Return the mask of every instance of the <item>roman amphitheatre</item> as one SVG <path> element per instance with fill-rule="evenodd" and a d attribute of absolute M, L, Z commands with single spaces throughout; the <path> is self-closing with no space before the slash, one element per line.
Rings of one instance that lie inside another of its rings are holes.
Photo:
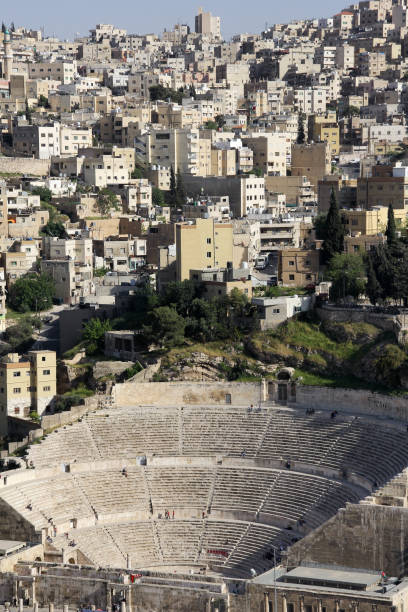
<path fill-rule="evenodd" d="M 405 570 L 403 537 L 408 529 L 399 514 L 406 501 L 406 467 L 408 463 L 408 434 L 403 400 L 389 400 L 389 407 L 381 403 L 381 396 L 344 390 L 320 391 L 295 386 L 286 370 L 272 387 L 262 383 L 125 383 L 117 386 L 111 397 L 85 409 L 79 417 L 57 427 L 29 447 L 18 468 L 3 473 L 0 487 L 1 539 L 25 544 L 13 569 L 23 576 L 37 567 L 37 599 L 47 604 L 48 590 L 40 584 L 43 570 L 69 576 L 71 586 L 91 572 L 100 577 L 124 575 L 138 583 L 130 583 L 132 588 L 179 588 L 186 580 L 189 594 L 184 608 L 138 607 L 134 602 L 133 609 L 208 609 L 191 604 L 190 594 L 222 599 L 235 580 L 234 596 L 239 598 L 239 589 L 277 565 L 295 566 L 302 562 L 333 563 L 374 571 L 383 568 L 401 576 Z M 80 595 L 64 595 L 66 601 L 93 601 L 86 588 Z M 113 605 L 112 593 L 96 605 L 108 608 Z M 3 580 L 0 594 L 7 598 L 7 588 L 20 590 Z M 32 588 L 19 579 L 29 596 Z M 392 520 L 386 517 L 390 509 L 394 511 Z M 376 538 L 370 528 L 375 521 Z"/>

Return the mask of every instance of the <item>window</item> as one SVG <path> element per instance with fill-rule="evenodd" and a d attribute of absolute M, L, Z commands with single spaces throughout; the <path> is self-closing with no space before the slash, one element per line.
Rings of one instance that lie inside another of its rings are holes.
<path fill-rule="evenodd" d="M 17 372 L 13 372 L 13 376 L 16 377 L 17 377 L 21 376 L 21 372 L 19 371 Z"/>
<path fill-rule="evenodd" d="M 289 275 L 289 280 L 293 281 L 295 280 L 295 276 L 292 274 Z"/>
<path fill-rule="evenodd" d="M 211 252 L 207 252 L 207 258 L 211 258 L 212 255 Z"/>
<path fill-rule="evenodd" d="M 207 244 L 211 244 L 211 238 L 207 238 Z"/>
<path fill-rule="evenodd" d="M 14 388 L 13 391 L 14 394 L 20 394 L 21 392 L 21 388 Z"/>
<path fill-rule="evenodd" d="M 46 369 L 47 370 L 43 370 L 43 375 L 50 375 L 50 370 Z"/>
<path fill-rule="evenodd" d="M 292 266 L 296 265 L 295 264 L 295 262 L 293 261 L 289 261 L 289 265 Z"/>
<path fill-rule="evenodd" d="M 43 391 L 48 391 L 48 393 L 51 389 L 51 387 L 49 386 L 44 386 L 43 389 Z"/>
<path fill-rule="evenodd" d="M 280 309 L 276 308 L 274 308 L 273 311 L 274 314 L 278 314 L 280 313 Z"/>

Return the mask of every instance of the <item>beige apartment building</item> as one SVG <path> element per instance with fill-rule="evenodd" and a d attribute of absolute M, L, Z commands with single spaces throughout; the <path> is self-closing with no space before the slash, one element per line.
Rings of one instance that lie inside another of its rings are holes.
<path fill-rule="evenodd" d="M 384 233 L 386 229 L 388 218 L 388 206 L 381 206 L 366 210 L 351 210 L 341 209 L 341 215 L 343 223 L 347 232 L 351 234 L 360 234 L 365 236 L 376 235 L 380 233 Z M 405 225 L 407 218 L 407 213 L 406 209 L 400 209 L 396 208 L 394 211 L 394 216 L 397 227 Z"/>
<path fill-rule="evenodd" d="M 124 148 L 118 148 L 114 147 L 111 154 L 102 152 L 100 154 L 98 150 L 90 150 L 89 155 L 86 155 L 83 165 L 82 170 L 84 182 L 88 185 L 104 188 L 108 185 L 123 184 L 129 182 L 135 163 L 134 149 Z"/>
<path fill-rule="evenodd" d="M 35 271 L 37 259 L 39 255 L 39 250 L 35 240 L 20 240 L 13 245 L 13 250 L 3 253 L 3 264 L 6 276 L 6 282 L 8 287 L 12 284 L 19 278 L 30 272 Z"/>
<path fill-rule="evenodd" d="M 183 173 L 199 176 L 207 176 L 211 174 L 211 139 L 207 138 L 206 132 L 195 129 L 184 128 L 186 129 L 156 130 L 151 130 L 149 134 L 142 138 L 139 147 L 136 143 L 136 151 L 142 154 L 148 163 L 154 166 L 173 166 L 175 172 L 179 171 Z"/>
<path fill-rule="evenodd" d="M 28 64 L 29 79 L 49 79 L 57 81 L 63 84 L 68 84 L 72 82 L 77 74 L 77 63 L 74 59 L 70 61 L 38 62 Z"/>
<path fill-rule="evenodd" d="M 408 206 L 408 167 L 399 164 L 394 167 L 378 165 L 372 167 L 372 176 L 366 177 L 361 177 L 357 179 L 357 206 L 366 209 L 392 205 L 394 211 L 398 209 L 406 209 Z"/>
<path fill-rule="evenodd" d="M 306 176 L 315 190 L 317 190 L 318 181 L 323 180 L 324 176 L 331 173 L 331 158 L 329 144 L 325 142 L 324 143 L 306 144 L 294 144 L 292 147 L 292 159 L 291 166 L 292 176 Z"/>
<path fill-rule="evenodd" d="M 45 350 L 43 351 L 29 351 L 27 355 L 21 356 L 16 353 L 10 353 L 0 359 L 0 412 L 9 416 L 28 417 L 30 412 L 35 410 L 40 416 L 52 402 L 56 394 L 56 352 Z"/>
<path fill-rule="evenodd" d="M 259 168 L 263 171 L 265 175 L 282 176 L 286 176 L 287 160 L 291 145 L 291 139 L 289 134 L 285 133 L 253 133 L 249 136 L 242 139 L 244 144 L 253 151 L 253 164 L 254 168 Z"/>
<path fill-rule="evenodd" d="M 78 155 L 78 148 L 88 147 L 92 147 L 93 141 L 92 132 L 92 128 L 76 128 L 65 126 L 61 126 L 60 135 L 60 156 L 67 156 Z"/>
<path fill-rule="evenodd" d="M 211 36 L 213 38 L 221 38 L 221 32 L 220 17 L 214 16 L 209 12 L 203 12 L 202 8 L 199 8 L 198 15 L 195 16 L 195 32 L 199 34 L 203 34 Z"/>
<path fill-rule="evenodd" d="M 213 218 L 205 219 L 197 218 L 194 222 L 182 223 L 176 224 L 176 254 L 177 280 L 182 281 L 190 278 L 190 269 L 199 270 L 209 268 L 226 268 L 228 262 L 233 262 L 233 226 L 229 223 L 215 223 Z"/>
<path fill-rule="evenodd" d="M 300 249 L 287 249 L 279 252 L 278 269 L 278 277 L 284 286 L 299 287 L 304 287 L 317 283 L 319 276 L 319 263 L 320 255 L 319 250 L 315 249 L 306 250 Z"/>

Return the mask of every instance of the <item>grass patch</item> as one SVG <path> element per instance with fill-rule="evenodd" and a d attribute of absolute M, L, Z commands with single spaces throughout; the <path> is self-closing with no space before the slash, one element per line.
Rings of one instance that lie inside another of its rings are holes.
<path fill-rule="evenodd" d="M 80 384 L 76 387 L 65 393 L 62 397 L 65 398 L 76 397 L 85 398 L 90 397 L 94 395 L 94 391 L 85 386 L 82 382 L 81 384 Z"/>

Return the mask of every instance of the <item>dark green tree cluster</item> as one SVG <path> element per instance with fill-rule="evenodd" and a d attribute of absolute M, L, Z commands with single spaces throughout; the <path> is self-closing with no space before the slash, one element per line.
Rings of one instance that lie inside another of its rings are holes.
<path fill-rule="evenodd" d="M 322 257 L 324 263 L 328 263 L 333 256 L 343 252 L 345 231 L 338 206 L 334 190 L 331 190 L 330 205 L 329 210 L 322 227 L 320 227 L 320 231 L 323 235 L 324 241 L 322 247 Z"/>
<path fill-rule="evenodd" d="M 85 344 L 87 355 L 93 355 L 103 353 L 104 347 L 105 332 L 109 331 L 113 328 L 110 319 L 103 319 L 96 317 L 89 320 L 84 327 L 83 336 L 83 340 Z"/>
<path fill-rule="evenodd" d="M 371 302 L 375 304 L 382 300 L 391 299 L 398 303 L 406 305 L 408 301 L 408 244 L 405 240 L 398 237 L 396 227 L 393 209 L 391 204 L 388 209 L 388 219 L 386 233 L 387 241 L 385 245 L 381 245 L 374 251 L 369 254 L 367 265 L 367 294 Z"/>
<path fill-rule="evenodd" d="M 256 324 L 256 312 L 244 294 L 235 289 L 227 296 L 205 299 L 202 284 L 191 281 L 169 283 L 164 292 L 158 299 L 158 306 L 146 314 L 146 319 L 149 323 L 143 326 L 143 332 L 147 341 L 156 343 L 163 347 L 183 344 L 186 338 L 198 342 L 207 342 L 236 337 L 255 328 Z"/>
<path fill-rule="evenodd" d="M 177 177 L 174 172 L 173 166 L 171 166 L 170 171 L 170 190 L 168 196 L 168 202 L 170 206 L 177 207 L 181 207 L 186 201 L 186 194 L 184 185 L 180 170 L 177 171 Z"/>
<path fill-rule="evenodd" d="M 42 228 L 42 234 L 46 236 L 56 237 L 61 238 L 67 238 L 66 230 L 64 224 L 60 221 L 50 221 Z"/>
<path fill-rule="evenodd" d="M 32 317 L 28 316 L 21 319 L 17 324 L 9 326 L 4 333 L 4 339 L 10 346 L 13 351 L 23 352 L 29 349 L 33 341 L 33 334 L 35 329 L 41 329 L 41 321 L 39 317 Z"/>
<path fill-rule="evenodd" d="M 301 112 L 299 112 L 298 121 L 298 127 L 297 144 L 304 144 L 306 140 L 305 129 L 305 124 L 304 126 L 305 119 L 305 115 Z"/>
<path fill-rule="evenodd" d="M 187 340 L 197 342 L 207 342 L 241 337 L 257 327 L 257 315 L 256 310 L 248 300 L 247 296 L 235 289 L 227 296 L 222 296 L 204 300 L 204 286 L 200 283 L 188 280 L 181 282 L 172 282 L 167 285 L 164 292 L 160 295 L 148 287 L 137 291 L 134 297 L 130 317 L 123 321 L 118 323 L 119 328 L 123 325 L 125 329 L 134 329 L 140 331 L 140 339 L 147 345 L 154 344 L 164 348 L 183 345 Z"/>
<path fill-rule="evenodd" d="M 150 96 L 150 100 L 153 101 L 161 100 L 164 101 L 170 99 L 170 101 L 181 105 L 183 97 L 185 95 L 183 87 L 178 90 L 175 90 L 171 88 L 168 88 L 160 84 L 159 85 L 155 85 L 149 88 Z"/>
<path fill-rule="evenodd" d="M 8 294 L 8 302 L 9 306 L 18 312 L 37 312 L 51 308 L 55 294 L 55 285 L 53 279 L 49 276 L 45 274 L 28 274 L 16 280 L 16 281 L 11 287 Z"/>

